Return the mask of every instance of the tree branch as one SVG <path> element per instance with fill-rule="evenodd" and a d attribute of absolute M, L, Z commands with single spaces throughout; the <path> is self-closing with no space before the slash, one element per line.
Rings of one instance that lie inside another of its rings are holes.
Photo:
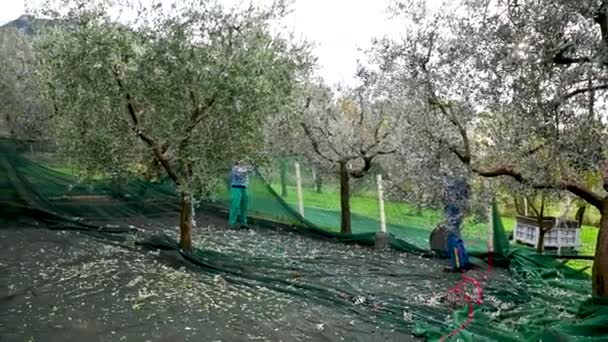
<path fill-rule="evenodd" d="M 300 122 L 300 125 L 303 129 L 306 135 L 310 141 L 314 151 L 319 156 L 323 159 L 332 163 L 337 163 L 338 161 L 331 158 L 322 153 L 321 151 L 319 142 L 315 139 L 310 129 L 304 122 Z M 303 115 L 306 110 L 310 107 L 311 102 L 311 98 L 307 96 L 305 104 L 300 112 L 301 116 Z"/>
<path fill-rule="evenodd" d="M 142 131 L 139 125 L 139 120 L 136 111 L 132 102 L 132 97 L 129 92 L 125 89 L 122 81 L 117 71 L 114 69 L 113 71 L 116 82 L 120 92 L 123 94 L 126 102 L 126 108 L 132 123 L 132 130 L 137 134 L 139 138 L 149 146 L 157 160 L 158 160 L 166 171 L 169 177 L 178 185 L 180 184 L 180 178 L 173 168 L 163 152 L 163 148 L 150 136 Z"/>
<path fill-rule="evenodd" d="M 457 147 L 452 145 L 447 144 L 447 147 L 449 151 L 450 151 L 457 156 L 460 161 L 465 165 L 469 165 L 471 160 L 470 157 L 467 156 L 459 151 Z"/>
<path fill-rule="evenodd" d="M 427 129 L 423 128 L 423 132 L 426 133 L 431 140 L 438 143 L 439 145 L 443 145 L 446 146 L 449 151 L 456 155 L 456 156 L 464 165 L 469 166 L 470 164 L 470 159 L 468 159 L 459 151 L 457 147 L 450 144 L 450 143 L 443 139 L 439 137 L 437 137 L 431 132 Z"/>
<path fill-rule="evenodd" d="M 526 198 L 527 202 L 527 203 L 538 218 L 541 215 L 539 211 L 533 203 L 534 202 L 529 199 L 530 198 Z"/>
<path fill-rule="evenodd" d="M 314 126 L 313 128 L 320 132 L 320 133 L 324 138 L 327 143 L 327 147 L 328 145 L 332 152 L 333 151 L 335 155 L 340 156 L 342 155 L 337 149 L 331 142 L 331 138 L 335 137 L 334 136 L 329 129 L 324 129 L 321 127 Z"/>
<path fill-rule="evenodd" d="M 214 94 L 205 100 L 204 104 L 197 104 L 193 92 L 191 92 L 191 100 L 193 105 L 188 126 L 186 128 L 186 134 L 184 139 L 188 140 L 191 136 L 191 132 L 201 123 L 205 116 L 204 114 L 208 113 L 212 108 L 217 98 L 217 94 Z"/>
<path fill-rule="evenodd" d="M 164 156 L 161 148 L 158 144 L 153 138 L 139 130 L 134 130 L 137 134 L 152 150 L 156 158 L 161 164 L 166 171 L 169 176 L 176 184 L 176 185 L 180 185 L 180 178 L 171 165 L 168 159 Z"/>
<path fill-rule="evenodd" d="M 391 149 L 393 150 L 387 150 L 379 151 L 375 153 L 374 157 L 380 155 L 388 155 L 396 153 L 398 151 L 395 149 Z"/>
<path fill-rule="evenodd" d="M 327 156 L 321 152 L 319 142 L 313 137 L 312 133 L 308 127 L 304 122 L 301 122 L 300 124 L 304 131 L 306 135 L 309 139 L 315 153 L 323 159 L 332 163 L 337 163 L 337 160 L 335 160 Z"/>
<path fill-rule="evenodd" d="M 364 165 L 360 170 L 356 170 L 349 172 L 350 176 L 354 178 L 361 178 L 365 176 L 371 168 L 372 164 L 374 158 L 380 155 L 388 155 L 393 154 L 397 152 L 398 151 L 394 149 L 392 150 L 384 150 L 378 151 L 373 154 L 369 155 L 364 155 L 360 157 L 364 160 Z"/>
<path fill-rule="evenodd" d="M 357 96 L 359 104 L 360 115 L 358 125 L 360 127 L 362 126 L 364 119 L 364 102 L 363 95 L 360 93 L 358 93 Z"/>
<path fill-rule="evenodd" d="M 368 172 L 371 168 L 372 164 L 373 156 L 366 156 L 362 158 L 364 162 L 364 166 L 361 169 L 357 170 L 349 171 L 349 175 L 353 178 L 357 178 L 356 179 L 364 177 Z"/>
<path fill-rule="evenodd" d="M 546 198 L 544 193 L 542 193 L 541 196 L 541 204 L 540 211 L 538 216 L 541 221 L 544 216 L 546 200 L 544 199 Z"/>
<path fill-rule="evenodd" d="M 117 83 L 117 85 L 121 93 L 123 93 L 126 101 L 127 109 L 129 115 L 132 122 L 133 126 L 137 128 L 139 125 L 139 118 L 133 105 L 131 94 L 126 91 L 125 90 L 123 83 L 117 71 L 113 69 L 114 76 Z"/>
<path fill-rule="evenodd" d="M 588 106 L 589 120 L 593 120 L 595 117 L 595 91 L 591 90 L 589 93 L 589 101 Z M 592 88 L 592 81 L 591 76 L 588 81 L 588 88 Z"/>
<path fill-rule="evenodd" d="M 365 148 L 360 149 L 361 154 L 365 155 L 366 154 L 370 151 L 374 150 L 376 147 L 380 146 L 385 139 L 390 135 L 391 131 L 387 131 L 382 134 L 381 137 L 379 131 L 383 122 L 379 121 L 375 128 L 374 135 L 374 142 L 369 146 Z"/>
<path fill-rule="evenodd" d="M 471 171 L 483 177 L 490 178 L 503 176 L 507 176 L 512 178 L 520 183 L 527 185 L 535 189 L 541 190 L 548 189 L 556 189 L 568 191 L 586 201 L 600 210 L 602 206 L 602 198 L 589 189 L 575 182 L 563 180 L 556 184 L 533 184 L 510 166 L 505 167 L 500 167 L 492 169 L 487 169 L 471 168 Z"/>
<path fill-rule="evenodd" d="M 567 52 L 573 47 L 574 43 L 566 41 L 566 42 L 558 47 L 558 51 L 555 54 L 550 60 L 550 61 L 558 65 L 563 65 L 580 64 L 587 63 L 591 62 L 591 58 L 587 56 L 581 57 L 568 57 L 564 55 Z"/>
<path fill-rule="evenodd" d="M 559 65 L 564 65 L 579 64 L 588 63 L 592 60 L 588 57 L 580 57 L 576 58 L 568 57 L 563 56 L 563 52 L 560 52 L 554 56 L 552 60 L 553 63 Z"/>
<path fill-rule="evenodd" d="M 429 93 L 428 101 L 430 105 L 439 108 L 440 112 L 456 127 L 463 141 L 465 151 L 464 154 L 460 153 L 457 153 L 458 157 L 466 164 L 470 164 L 471 159 L 470 144 L 466 130 L 458 120 L 451 110 L 448 109 L 439 99 L 434 89 L 431 79 L 431 75 L 427 67 L 431 56 L 434 43 L 434 34 L 432 34 L 430 38 L 429 49 L 426 57 L 421 66 L 422 70 L 427 76 L 427 85 Z"/>
<path fill-rule="evenodd" d="M 562 100 L 566 100 L 571 98 L 577 95 L 589 92 L 593 92 L 599 90 L 604 90 L 608 89 L 608 84 L 601 84 L 603 85 L 598 85 L 590 87 L 587 87 L 575 90 L 568 93 L 562 97 Z"/>
<path fill-rule="evenodd" d="M 534 147 L 529 150 L 525 151 L 523 154 L 524 157 L 528 157 L 533 155 L 537 152 L 541 150 L 545 145 L 545 143 L 540 143 L 538 146 Z"/>
<path fill-rule="evenodd" d="M 462 124 L 458 120 L 454 114 L 442 103 L 438 99 L 434 91 L 430 85 L 431 97 L 429 97 L 429 104 L 430 104 L 439 108 L 441 113 L 449 120 L 451 124 L 455 126 L 459 133 L 463 142 L 464 148 L 464 153 L 458 153 L 459 158 L 466 164 L 469 164 L 471 160 L 470 145 L 469 139 L 466 130 Z"/>
<path fill-rule="evenodd" d="M 608 1 L 603 0 L 599 8 L 592 19 L 600 26 L 600 31 L 605 45 L 608 41 Z"/>
<path fill-rule="evenodd" d="M 603 185 L 603 189 L 608 192 L 608 161 L 605 160 L 599 163 L 600 175 L 602 179 Z"/>

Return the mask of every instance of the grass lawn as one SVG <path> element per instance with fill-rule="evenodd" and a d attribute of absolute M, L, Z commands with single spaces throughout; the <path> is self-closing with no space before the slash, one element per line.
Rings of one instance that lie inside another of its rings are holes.
<path fill-rule="evenodd" d="M 406 203 L 385 201 L 385 212 L 387 223 L 408 226 L 424 226 L 429 225 L 433 227 L 442 218 L 436 210 L 423 210 L 419 212 L 414 208 Z M 303 188 L 304 207 L 323 209 L 336 211 L 340 211 L 340 196 L 338 190 L 325 187 L 323 193 L 318 193 L 311 189 Z M 350 204 L 352 213 L 357 214 L 375 219 L 378 219 L 379 208 L 377 198 L 370 196 L 360 196 L 352 196 Z M 294 186 L 288 186 L 288 196 L 284 198 L 290 204 L 297 205 L 296 190 Z M 272 184 L 272 188 L 280 194 L 280 185 Z"/>

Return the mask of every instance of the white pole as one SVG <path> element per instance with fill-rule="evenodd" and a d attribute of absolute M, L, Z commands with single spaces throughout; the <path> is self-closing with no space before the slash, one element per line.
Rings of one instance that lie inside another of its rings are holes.
<path fill-rule="evenodd" d="M 558 251 L 558 255 L 561 255 L 562 244 L 561 227 L 558 226 L 557 229 L 557 234 Z"/>
<path fill-rule="evenodd" d="M 487 245 L 488 251 L 490 253 L 494 252 L 493 238 L 494 236 L 494 223 L 493 210 L 493 206 L 491 205 L 489 206 L 488 217 Z"/>
<path fill-rule="evenodd" d="M 316 174 L 315 169 L 313 166 L 311 170 L 312 172 L 313 188 L 314 190 L 316 187 Z"/>
<path fill-rule="evenodd" d="M 192 226 L 194 228 L 196 228 L 196 215 L 194 201 L 192 197 L 191 198 L 191 204 L 192 218 L 191 216 Z"/>
<path fill-rule="evenodd" d="M 379 202 L 380 218 L 380 229 L 382 233 L 387 233 L 386 224 L 385 212 L 384 208 L 383 191 L 382 177 L 379 173 L 377 176 L 378 198 Z"/>
<path fill-rule="evenodd" d="M 524 197 L 524 214 L 527 218 L 528 214 L 528 203 L 527 198 Z"/>
<path fill-rule="evenodd" d="M 568 221 L 564 219 L 563 219 L 568 213 L 574 200 L 572 199 L 565 204 L 564 201 L 560 202 L 560 215 L 556 220 L 555 227 L 557 230 L 557 234 L 556 232 L 558 243 L 558 255 L 561 255 L 562 240 L 561 231 L 561 227 L 563 226 L 562 221 Z"/>
<path fill-rule="evenodd" d="M 298 162 L 295 162 L 297 193 L 298 207 L 300 215 L 304 216 L 303 196 L 302 193 L 302 184 L 301 179 L 300 166 Z"/>

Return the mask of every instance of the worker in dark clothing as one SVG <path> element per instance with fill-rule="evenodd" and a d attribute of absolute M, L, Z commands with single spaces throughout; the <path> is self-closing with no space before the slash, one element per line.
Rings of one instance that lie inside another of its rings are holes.
<path fill-rule="evenodd" d="M 465 271 L 471 268 L 469 257 L 460 234 L 467 208 L 468 200 L 470 196 L 470 188 L 465 177 L 445 177 L 444 202 L 445 214 L 447 222 L 447 252 L 453 271 Z"/>

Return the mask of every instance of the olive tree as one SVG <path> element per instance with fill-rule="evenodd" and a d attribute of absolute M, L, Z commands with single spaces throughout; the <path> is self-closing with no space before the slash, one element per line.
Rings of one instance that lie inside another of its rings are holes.
<path fill-rule="evenodd" d="M 363 178 L 381 158 L 395 152 L 400 119 L 387 100 L 381 97 L 381 93 L 376 91 L 373 80 L 367 80 L 364 84 L 356 88 L 343 90 L 338 96 L 330 88 L 321 84 L 312 84 L 306 93 L 304 106 L 297 118 L 300 128 L 299 134 L 307 140 L 305 152 L 324 169 L 338 174 L 340 182 L 341 216 L 341 233 L 351 233 L 351 222 L 350 201 L 352 180 Z"/>
<path fill-rule="evenodd" d="M 3 130 L 0 134 L 8 135 L 14 137 L 27 139 L 44 135 L 47 121 L 47 116 L 41 102 L 37 96 L 33 73 L 34 63 L 34 57 L 31 45 L 31 37 L 11 25 L 0 26 L 0 101 L 3 105 L 0 109 L 0 122 L 3 122 Z"/>
<path fill-rule="evenodd" d="M 217 185 L 218 174 L 225 171 L 232 160 L 246 156 L 255 159 L 263 143 L 261 127 L 267 116 L 280 111 L 297 83 L 310 67 L 308 52 L 305 48 L 271 33 L 270 21 L 285 15 L 285 5 L 279 2 L 268 8 L 226 9 L 210 1 L 178 2 L 170 8 L 162 8 L 160 3 L 147 7 L 127 7 L 137 9 L 136 21 L 127 26 L 112 19 L 111 14 L 116 12 L 116 4 L 110 1 L 50 1 L 44 5 L 43 15 L 63 20 L 68 24 L 48 30 L 35 44 L 39 61 L 38 76 L 45 89 L 46 98 L 54 104 L 57 112 L 54 123 L 62 145 L 76 159 L 85 175 L 99 174 L 124 176 L 138 174 L 142 166 L 153 161 L 176 186 L 181 197 L 180 245 L 185 251 L 192 247 L 193 196 L 208 193 Z"/>
<path fill-rule="evenodd" d="M 294 92 L 294 97 L 289 101 L 290 105 L 283 110 L 279 115 L 275 115 L 266 121 L 264 128 L 266 142 L 266 146 L 268 157 L 278 163 L 278 175 L 280 184 L 280 193 L 282 197 L 288 197 L 288 179 L 289 161 L 298 160 L 303 162 L 309 167 L 312 172 L 312 185 L 317 193 L 322 193 L 325 177 L 328 175 L 322 165 L 318 164 L 318 159 L 310 153 L 310 141 L 302 131 L 301 122 L 303 120 L 302 109 L 304 107 L 305 99 L 308 95 L 307 84 L 301 84 L 299 89 Z M 276 176 L 277 172 L 270 172 Z"/>
<path fill-rule="evenodd" d="M 436 11 L 429 10 L 422 1 L 398 1 L 392 11 L 401 16 L 409 29 L 400 40 L 378 40 L 373 59 L 392 81 L 391 87 L 393 98 L 407 98 L 412 105 L 408 119 L 416 138 L 413 144 L 404 145 L 404 149 L 437 150 L 447 158 L 451 164 L 465 172 L 487 178 L 508 177 L 532 189 L 548 189 L 571 192 L 598 209 L 602 217 L 593 270 L 593 295 L 608 296 L 608 195 L 608 169 L 606 161 L 607 123 L 602 115 L 608 87 L 608 1 L 476 1 L 462 0 Z M 601 183 L 588 182 L 590 173 L 600 175 Z"/>

